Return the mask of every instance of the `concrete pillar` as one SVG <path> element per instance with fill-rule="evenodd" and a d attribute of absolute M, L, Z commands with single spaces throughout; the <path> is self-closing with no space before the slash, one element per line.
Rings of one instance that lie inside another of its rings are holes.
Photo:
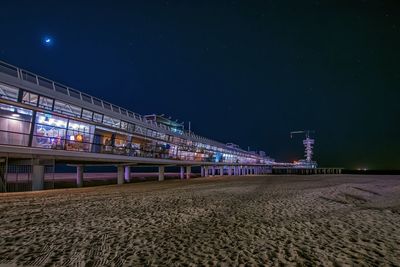
<path fill-rule="evenodd" d="M 228 166 L 228 176 L 231 176 L 232 174 L 232 166 Z"/>
<path fill-rule="evenodd" d="M 43 165 L 32 165 L 32 189 L 33 191 L 42 190 L 44 189 L 44 182 L 45 166 Z"/>
<path fill-rule="evenodd" d="M 215 166 L 212 166 L 211 169 L 212 172 L 211 176 L 215 176 L 215 168 L 216 170 Z"/>
<path fill-rule="evenodd" d="M 204 173 L 205 177 L 209 177 L 209 166 L 204 166 Z"/>
<path fill-rule="evenodd" d="M 219 172 L 220 176 L 223 176 L 224 174 L 224 167 L 222 167 L 224 166 L 220 167 L 220 171 Z"/>
<path fill-rule="evenodd" d="M 185 174 L 185 170 L 184 166 L 181 166 L 180 169 L 180 179 L 184 179 L 185 178 L 184 175 Z"/>
<path fill-rule="evenodd" d="M 76 167 L 76 172 L 77 170 L 76 177 L 76 183 L 77 187 L 82 187 L 83 185 L 83 179 L 84 167 L 81 165 L 80 165 Z"/>
<path fill-rule="evenodd" d="M 201 177 L 205 177 L 205 167 L 203 166 L 201 166 Z"/>
<path fill-rule="evenodd" d="M 125 182 L 129 183 L 131 178 L 131 167 L 129 166 L 125 166 L 124 169 L 124 178 Z"/>
<path fill-rule="evenodd" d="M 124 183 L 124 166 L 117 166 L 117 184 L 120 185 Z"/>
<path fill-rule="evenodd" d="M 158 181 L 164 181 L 164 177 L 165 179 L 164 175 L 165 171 L 165 167 L 163 166 L 159 166 L 158 169 L 159 170 L 158 177 Z"/>
<path fill-rule="evenodd" d="M 186 166 L 186 179 L 190 179 L 191 175 L 191 166 Z"/>

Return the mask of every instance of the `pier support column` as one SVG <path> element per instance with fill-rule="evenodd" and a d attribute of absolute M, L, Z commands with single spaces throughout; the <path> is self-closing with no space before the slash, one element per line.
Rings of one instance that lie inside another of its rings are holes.
<path fill-rule="evenodd" d="M 32 190 L 34 191 L 43 190 L 44 188 L 44 182 L 45 166 L 43 165 L 32 165 Z"/>
<path fill-rule="evenodd" d="M 211 176 L 215 176 L 215 168 L 216 170 L 215 166 L 210 167 L 213 168 L 211 170 L 212 172 Z"/>
<path fill-rule="evenodd" d="M 117 166 L 117 183 L 118 185 L 122 185 L 124 182 L 124 166 Z"/>
<path fill-rule="evenodd" d="M 129 183 L 131 178 L 131 167 L 129 166 L 125 166 L 124 169 L 124 178 L 125 182 Z"/>
<path fill-rule="evenodd" d="M 232 174 L 232 167 L 230 166 L 228 166 L 228 176 L 231 176 Z"/>
<path fill-rule="evenodd" d="M 204 175 L 205 177 L 209 177 L 209 166 L 204 166 Z"/>
<path fill-rule="evenodd" d="M 219 175 L 222 176 L 224 175 L 224 167 L 220 167 L 219 171 Z"/>
<path fill-rule="evenodd" d="M 158 181 L 164 181 L 165 175 L 164 176 L 165 172 L 165 167 L 163 166 L 159 166 L 158 169 L 159 170 L 158 175 Z"/>
<path fill-rule="evenodd" d="M 184 175 L 185 174 L 185 170 L 184 166 L 181 166 L 180 169 L 180 179 L 184 179 L 185 178 Z"/>
<path fill-rule="evenodd" d="M 80 165 L 76 167 L 76 172 L 77 170 L 76 177 L 76 183 L 77 187 L 82 187 L 83 185 L 83 177 L 84 167 L 81 165 Z"/>
<path fill-rule="evenodd" d="M 205 177 L 205 167 L 203 166 L 201 166 L 201 177 Z"/>
<path fill-rule="evenodd" d="M 191 166 L 186 166 L 186 179 L 190 179 L 191 175 Z"/>

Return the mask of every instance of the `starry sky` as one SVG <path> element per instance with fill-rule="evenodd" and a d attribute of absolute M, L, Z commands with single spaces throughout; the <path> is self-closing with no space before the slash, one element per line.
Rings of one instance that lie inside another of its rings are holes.
<path fill-rule="evenodd" d="M 141 114 L 164 114 L 185 122 L 191 121 L 192 129 L 198 134 L 224 142 L 233 142 L 246 149 L 263 150 L 278 161 L 292 161 L 303 157 L 302 135 L 290 139 L 289 131 L 306 129 L 315 130 L 315 158 L 321 166 L 379 169 L 400 169 L 400 163 L 400 3 L 394 1 L 296 1 L 103 1 L 6 1 L 1 2 L 0 29 L 0 59 L 101 98 Z M 45 42 L 45 38 L 51 38 L 51 45 Z"/>

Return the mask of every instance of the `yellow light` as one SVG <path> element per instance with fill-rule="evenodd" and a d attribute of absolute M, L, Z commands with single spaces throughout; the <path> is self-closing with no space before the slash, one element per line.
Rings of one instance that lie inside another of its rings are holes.
<path fill-rule="evenodd" d="M 81 142 L 83 141 L 83 136 L 81 134 L 77 134 L 76 137 L 76 141 Z"/>

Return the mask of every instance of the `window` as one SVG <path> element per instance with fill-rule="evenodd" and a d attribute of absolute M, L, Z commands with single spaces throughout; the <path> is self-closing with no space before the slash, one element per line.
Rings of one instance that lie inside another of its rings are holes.
<path fill-rule="evenodd" d="M 64 114 L 72 115 L 76 117 L 80 117 L 81 113 L 81 108 L 76 106 L 72 105 L 56 100 L 54 106 L 54 111 Z"/>
<path fill-rule="evenodd" d="M 38 112 L 36 118 L 36 123 L 34 131 L 33 141 L 32 146 L 45 148 L 60 149 L 64 149 L 66 129 L 67 125 L 67 119 L 56 116 L 50 114 Z"/>
<path fill-rule="evenodd" d="M 93 114 L 93 112 L 88 110 L 83 109 L 82 112 L 82 118 L 89 120 L 92 120 Z"/>
<path fill-rule="evenodd" d="M 93 116 L 93 121 L 96 122 L 102 123 L 103 119 L 103 115 L 98 113 L 94 113 Z"/>
<path fill-rule="evenodd" d="M 127 130 L 128 128 L 128 123 L 123 121 L 121 121 L 121 129 Z"/>
<path fill-rule="evenodd" d="M 31 92 L 24 91 L 23 94 L 22 103 L 29 104 L 27 105 L 37 106 L 38 102 L 38 98 L 39 98 L 37 94 L 29 93 Z"/>
<path fill-rule="evenodd" d="M 22 108 L 10 105 L 0 104 L 0 144 L 12 145 L 27 146 L 29 141 L 29 134 L 31 125 L 32 115 L 32 111 L 27 109 Z"/>
<path fill-rule="evenodd" d="M 104 114 L 103 123 L 106 125 L 112 126 L 113 127 L 120 128 L 120 120 L 112 118 L 108 116 L 105 116 Z"/>
<path fill-rule="evenodd" d="M 133 133 L 135 129 L 135 125 L 130 123 L 128 123 L 128 127 L 127 130 L 132 133 Z"/>
<path fill-rule="evenodd" d="M 66 150 L 83 151 L 90 152 L 91 150 L 91 145 L 93 141 L 94 126 L 84 123 L 76 121 L 70 120 L 69 119 L 68 128 L 66 139 Z"/>
<path fill-rule="evenodd" d="M 39 107 L 49 110 L 52 110 L 53 104 L 53 99 L 41 96 L 40 95 L 39 102 Z"/>
<path fill-rule="evenodd" d="M 144 135 L 143 127 L 136 125 L 135 128 L 135 132 L 140 134 L 143 135 Z"/>
<path fill-rule="evenodd" d="M 2 84 L 0 84 L 0 97 L 4 99 L 15 101 L 19 100 L 18 99 L 18 95 L 19 89 L 14 87 L 9 86 Z"/>

